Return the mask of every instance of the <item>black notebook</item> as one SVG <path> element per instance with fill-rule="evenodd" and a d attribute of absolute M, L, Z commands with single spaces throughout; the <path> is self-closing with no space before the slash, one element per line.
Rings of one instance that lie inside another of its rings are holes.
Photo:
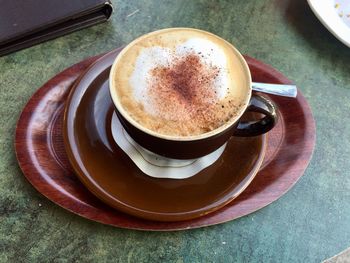
<path fill-rule="evenodd" d="M 68 33 L 108 20 L 112 13 L 112 6 L 110 1 L 104 0 L 0 0 L 0 56 L 31 46 Z"/>

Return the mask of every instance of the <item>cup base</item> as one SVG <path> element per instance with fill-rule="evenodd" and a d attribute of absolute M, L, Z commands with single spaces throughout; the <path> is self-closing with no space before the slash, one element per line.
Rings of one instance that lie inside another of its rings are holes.
<path fill-rule="evenodd" d="M 212 164 L 221 156 L 225 149 L 226 143 L 215 151 L 205 156 L 195 159 L 182 160 L 169 158 L 159 155 L 148 150 L 141 146 L 134 140 L 131 137 L 122 126 L 115 112 L 113 113 L 111 126 L 113 139 L 118 146 L 126 153 L 139 169 L 147 175 L 152 177 L 159 178 L 184 179 L 193 176 Z"/>

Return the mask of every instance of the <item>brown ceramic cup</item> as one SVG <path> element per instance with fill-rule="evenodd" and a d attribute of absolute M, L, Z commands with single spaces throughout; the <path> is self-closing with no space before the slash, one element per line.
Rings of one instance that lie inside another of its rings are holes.
<path fill-rule="evenodd" d="M 136 142 L 145 148 L 159 155 L 176 159 L 192 159 L 201 157 L 213 152 L 229 140 L 230 136 L 239 136 L 243 137 L 256 136 L 266 133 L 274 127 L 277 121 L 276 107 L 271 101 L 259 95 L 252 94 L 250 70 L 245 60 L 238 50 L 231 44 L 219 37 L 210 33 L 201 30 L 186 28 L 171 28 L 157 31 L 147 34 L 135 40 L 125 47 L 123 51 L 118 56 L 111 67 L 109 82 L 111 96 L 115 107 L 115 111 L 123 127 Z M 207 34 L 210 38 L 214 38 L 231 50 L 232 56 L 231 60 L 235 62 L 235 70 L 233 74 L 237 74 L 239 80 L 236 84 L 242 93 L 246 94 L 241 107 L 239 114 L 234 117 L 226 123 L 218 128 L 209 132 L 199 135 L 183 137 L 160 134 L 144 127 L 139 123 L 132 119 L 128 113 L 121 104 L 116 91 L 115 74 L 118 74 L 117 66 L 123 55 L 131 48 L 145 38 L 150 37 L 155 34 L 172 32 L 182 30 L 186 33 L 203 34 Z M 241 118 L 245 112 L 253 112 L 263 114 L 262 118 L 257 120 L 253 119 L 249 120 Z"/>

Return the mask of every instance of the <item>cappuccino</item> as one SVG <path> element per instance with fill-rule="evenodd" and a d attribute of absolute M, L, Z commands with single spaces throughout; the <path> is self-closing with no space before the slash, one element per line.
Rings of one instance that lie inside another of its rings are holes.
<path fill-rule="evenodd" d="M 224 40 L 212 34 L 199 30 L 177 28 L 179 29 L 162 30 L 154 32 L 137 39 L 121 52 L 113 69 L 113 86 L 121 106 L 129 116 L 143 127 L 159 134 L 181 137 L 200 135 L 214 130 L 228 123 L 241 115 L 247 103 L 247 99 L 250 94 L 247 90 L 247 77 L 235 49 Z"/>

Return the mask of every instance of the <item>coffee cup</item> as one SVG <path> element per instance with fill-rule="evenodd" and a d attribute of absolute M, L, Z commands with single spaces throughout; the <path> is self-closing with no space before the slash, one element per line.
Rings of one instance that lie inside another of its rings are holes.
<path fill-rule="evenodd" d="M 181 159 L 195 159 L 212 153 L 228 141 L 231 136 L 257 136 L 265 133 L 272 129 L 277 121 L 276 107 L 271 101 L 257 94 L 252 94 L 250 70 L 242 55 L 234 46 L 225 40 L 209 32 L 190 28 L 170 28 L 149 33 L 134 40 L 123 49 L 115 60 L 110 71 L 109 86 L 110 94 L 114 104 L 116 113 L 124 129 L 139 145 L 154 153 L 168 158 Z M 248 112 L 259 113 L 264 116 L 257 120 L 242 118 L 243 114 Z"/>

